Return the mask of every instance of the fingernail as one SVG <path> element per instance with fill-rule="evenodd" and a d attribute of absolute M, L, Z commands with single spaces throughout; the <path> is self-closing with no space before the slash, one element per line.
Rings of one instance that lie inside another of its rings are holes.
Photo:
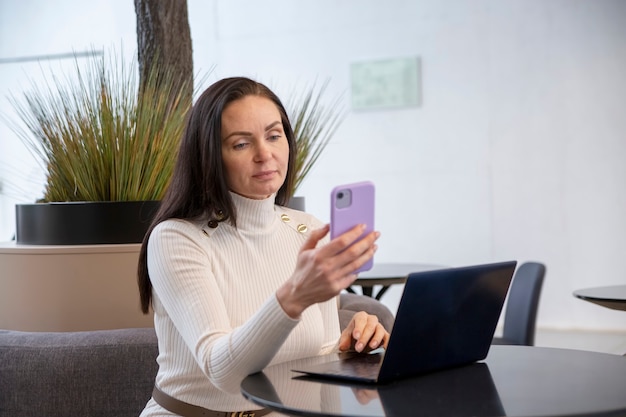
<path fill-rule="evenodd" d="M 359 339 L 361 336 L 360 331 L 359 333 L 358 331 L 353 334 L 354 339 Z"/>
<path fill-rule="evenodd" d="M 355 348 L 357 352 L 361 352 L 362 351 L 364 347 L 363 343 L 360 342 L 355 345 Z"/>
<path fill-rule="evenodd" d="M 374 340 L 370 343 L 370 347 L 372 348 L 376 348 L 379 344 L 379 341 Z"/>

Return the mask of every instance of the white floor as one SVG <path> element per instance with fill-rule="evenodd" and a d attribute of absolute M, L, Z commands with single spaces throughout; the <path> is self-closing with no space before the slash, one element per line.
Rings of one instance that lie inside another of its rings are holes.
<path fill-rule="evenodd" d="M 536 346 L 549 347 L 565 348 L 623 355 L 626 354 L 626 332 L 609 332 L 553 329 L 543 329 L 541 328 L 537 330 L 535 344 Z"/>

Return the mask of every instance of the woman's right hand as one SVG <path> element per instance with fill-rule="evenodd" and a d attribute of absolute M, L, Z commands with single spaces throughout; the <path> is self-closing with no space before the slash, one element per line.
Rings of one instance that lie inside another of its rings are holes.
<path fill-rule="evenodd" d="M 351 285 L 357 277 L 354 272 L 372 258 L 377 248 L 375 243 L 380 235 L 378 231 L 371 232 L 360 240 L 366 225 L 359 225 L 334 239 L 324 246 L 317 247 L 318 242 L 328 234 L 329 226 L 327 225 L 320 229 L 314 230 L 301 248 L 294 273 L 277 291 L 277 298 L 282 307 L 291 318 L 298 318 L 304 310 L 313 304 L 326 301 L 331 298 L 336 296 L 344 289 Z"/>

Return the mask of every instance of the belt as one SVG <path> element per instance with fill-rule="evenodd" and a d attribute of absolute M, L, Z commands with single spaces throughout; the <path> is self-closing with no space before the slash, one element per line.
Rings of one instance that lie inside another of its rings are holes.
<path fill-rule="evenodd" d="M 179 415 L 183 417 L 260 417 L 270 413 L 273 410 L 265 409 L 246 411 L 237 411 L 233 412 L 225 411 L 215 411 L 187 403 L 170 396 L 162 391 L 155 385 L 152 394 L 152 398 L 162 407 L 171 412 Z"/>

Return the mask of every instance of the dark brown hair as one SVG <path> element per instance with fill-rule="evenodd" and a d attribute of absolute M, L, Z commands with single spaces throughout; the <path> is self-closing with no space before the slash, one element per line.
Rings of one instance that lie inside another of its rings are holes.
<path fill-rule="evenodd" d="M 236 226 L 236 212 L 226 182 L 222 159 L 221 142 L 221 119 L 223 111 L 228 104 L 244 97 L 252 95 L 267 98 L 275 104 L 281 116 L 283 128 L 289 145 L 289 154 L 288 167 L 285 181 L 276 194 L 276 204 L 285 205 L 290 197 L 289 193 L 293 185 L 296 148 L 295 137 L 285 109 L 279 98 L 265 85 L 244 77 L 220 79 L 205 90 L 191 109 L 188 115 L 186 128 L 181 141 L 176 163 L 170 183 L 158 210 L 144 238 L 139 256 L 138 273 L 138 282 L 142 312 L 148 314 L 152 299 L 152 289 L 147 266 L 147 244 L 151 233 L 155 226 L 165 220 L 172 218 L 184 219 L 211 218 L 220 212 L 220 221 L 228 221 Z"/>

